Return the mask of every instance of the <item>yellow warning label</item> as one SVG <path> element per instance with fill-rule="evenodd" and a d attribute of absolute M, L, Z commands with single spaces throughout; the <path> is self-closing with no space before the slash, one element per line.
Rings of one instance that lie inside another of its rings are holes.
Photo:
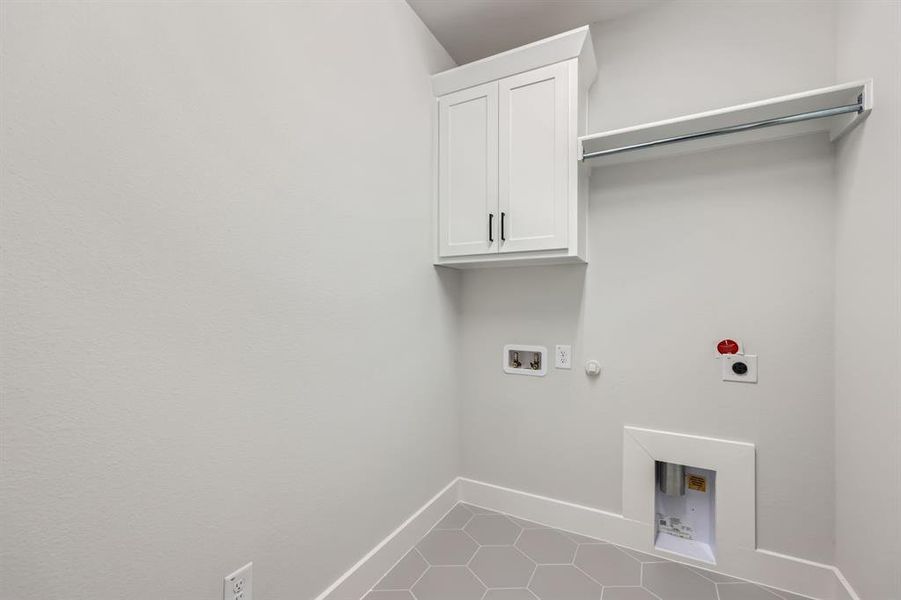
<path fill-rule="evenodd" d="M 688 475 L 688 489 L 694 490 L 702 492 L 706 492 L 706 478 L 702 476 L 698 475 Z"/>

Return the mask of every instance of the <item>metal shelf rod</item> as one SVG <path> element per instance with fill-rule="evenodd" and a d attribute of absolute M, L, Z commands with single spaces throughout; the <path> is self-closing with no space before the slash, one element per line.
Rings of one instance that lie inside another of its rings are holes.
<path fill-rule="evenodd" d="M 851 113 L 861 113 L 863 109 L 862 99 L 858 99 L 858 103 L 775 118 L 676 136 L 615 148 L 582 154 L 582 160 L 600 157 L 686 141 L 706 138 L 793 123 Z"/>

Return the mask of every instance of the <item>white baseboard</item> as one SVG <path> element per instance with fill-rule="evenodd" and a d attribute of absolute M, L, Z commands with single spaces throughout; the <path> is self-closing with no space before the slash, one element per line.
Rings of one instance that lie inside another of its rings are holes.
<path fill-rule="evenodd" d="M 710 565 L 656 550 L 653 546 L 653 532 L 647 524 L 628 519 L 619 514 L 460 477 L 450 483 L 376 546 L 314 600 L 358 600 L 364 595 L 459 501 L 504 513 L 575 533 L 597 538 L 670 560 L 709 569 Z M 861 600 L 836 567 L 761 549 L 738 548 L 718 548 L 716 571 L 818 600 Z"/>
<path fill-rule="evenodd" d="M 583 535 L 600 539 L 673 561 L 709 569 L 711 565 L 657 550 L 653 546 L 654 533 L 649 525 L 638 521 L 627 519 L 623 515 L 464 478 L 459 478 L 459 493 L 461 501 Z M 822 600 L 860 600 L 836 567 L 760 549 L 736 547 L 730 548 L 718 547 L 716 571 L 785 591 Z"/>
<path fill-rule="evenodd" d="M 337 580 L 318 596 L 314 600 L 359 600 L 431 529 L 454 507 L 459 500 L 458 488 L 460 479 L 456 478 L 451 482 L 371 550 Z"/>

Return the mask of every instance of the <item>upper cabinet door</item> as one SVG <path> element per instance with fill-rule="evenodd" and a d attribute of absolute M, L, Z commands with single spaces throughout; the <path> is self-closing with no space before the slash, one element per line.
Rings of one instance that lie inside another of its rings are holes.
<path fill-rule="evenodd" d="M 498 84 L 494 82 L 439 97 L 439 148 L 438 199 L 439 257 L 494 253 L 498 252 L 499 228 L 497 171 L 498 145 Z"/>
<path fill-rule="evenodd" d="M 571 114 L 568 63 L 559 63 L 502 79 L 499 83 L 499 203 L 503 221 L 500 253 L 567 248 L 568 216 L 569 161 L 574 157 L 569 153 Z"/>

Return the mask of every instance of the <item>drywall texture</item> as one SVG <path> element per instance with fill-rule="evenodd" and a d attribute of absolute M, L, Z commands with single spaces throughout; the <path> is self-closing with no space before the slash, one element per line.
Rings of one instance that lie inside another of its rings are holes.
<path fill-rule="evenodd" d="M 901 385 L 901 170 L 901 2 L 864 2 L 840 5 L 838 14 L 837 75 L 841 80 L 874 77 L 875 103 L 871 117 L 839 144 L 837 156 L 837 227 L 836 360 L 835 375 L 836 413 L 836 563 L 863 600 L 901 599 Z"/>
<path fill-rule="evenodd" d="M 222 576 L 253 559 L 256 595 L 263 599 L 314 597 L 458 473 L 458 410 L 449 369 L 455 342 L 454 274 L 430 266 L 431 74 L 453 64 L 405 2 L 136 3 L 2 2 L 2 379 L 1 596 L 17 600 L 60 598 L 221 599 Z"/>
<path fill-rule="evenodd" d="M 621 510 L 622 427 L 626 424 L 754 442 L 758 450 L 758 545 L 764 548 L 831 564 L 833 551 L 833 426 L 834 152 L 826 137 L 815 136 L 594 170 L 591 182 L 588 267 L 515 268 L 466 272 L 463 279 L 462 329 L 465 378 L 462 383 L 464 474 L 473 478 L 617 512 Z M 600 72 L 590 94 L 589 124 L 598 131 L 834 84 L 834 16 L 831 4 L 675 2 L 598 26 L 594 34 Z M 574 370 L 550 370 L 546 379 L 503 375 L 500 366 L 501 346 L 511 342 L 548 345 L 574 343 Z M 722 383 L 713 343 L 726 336 L 740 338 L 748 352 L 759 354 L 760 384 Z M 603 371 L 599 379 L 589 379 L 581 368 L 587 358 L 600 360 Z"/>

